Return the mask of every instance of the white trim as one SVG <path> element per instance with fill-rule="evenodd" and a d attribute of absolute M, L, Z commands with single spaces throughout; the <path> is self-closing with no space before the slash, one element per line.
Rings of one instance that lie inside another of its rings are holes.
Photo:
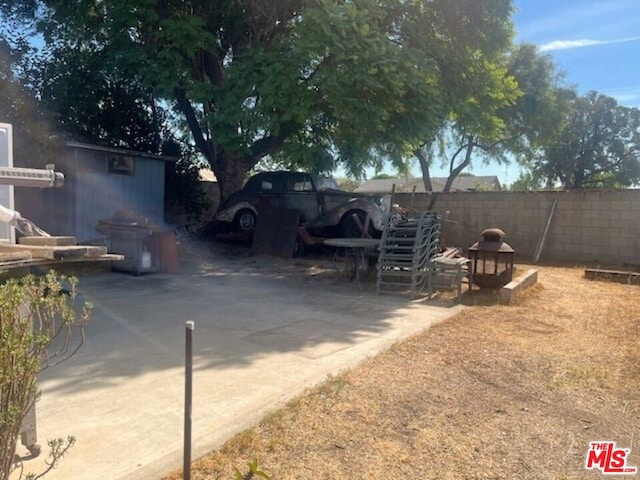
<path fill-rule="evenodd" d="M 0 123 L 0 166 L 13 167 L 13 133 L 11 124 Z M 0 203 L 11 210 L 15 210 L 14 199 L 14 187 L 11 185 L 0 185 Z M 4 224 L 0 224 L 0 240 L 15 244 L 15 228 Z"/>

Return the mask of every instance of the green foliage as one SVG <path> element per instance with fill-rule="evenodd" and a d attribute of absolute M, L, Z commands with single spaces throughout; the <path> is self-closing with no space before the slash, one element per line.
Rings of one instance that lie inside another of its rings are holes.
<path fill-rule="evenodd" d="M 258 173 L 262 172 L 266 172 L 286 170 L 296 170 L 296 166 L 286 161 L 286 159 L 274 158 L 270 156 L 262 159 L 247 173 L 246 179 Z"/>
<path fill-rule="evenodd" d="M 482 68 L 475 66 L 470 74 L 472 90 L 466 102 L 461 105 L 457 104 L 451 115 L 451 119 L 442 130 L 439 141 L 432 139 L 429 145 L 432 157 L 437 155 L 444 159 L 443 164 L 448 166 L 450 174 L 444 191 L 449 189 L 455 178 L 471 165 L 474 159 L 479 157 L 484 163 L 508 161 L 510 155 L 528 156 L 542 142 L 553 134 L 559 124 L 561 103 L 557 101 L 557 84 L 560 78 L 550 57 L 539 54 L 535 46 L 525 44 L 514 47 L 503 55 L 499 55 L 491 62 L 485 62 Z M 428 164 L 421 162 L 424 171 Z"/>
<path fill-rule="evenodd" d="M 474 187 L 475 191 L 482 192 L 500 191 L 497 185 L 488 185 L 484 183 L 478 182 L 476 182 Z"/>
<path fill-rule="evenodd" d="M 167 142 L 163 148 L 163 154 L 179 158 L 176 162 L 165 162 L 165 211 L 176 207 L 185 213 L 188 221 L 199 221 L 210 206 L 209 200 L 203 188 L 199 173 L 200 169 L 206 166 L 198 160 L 193 149 L 181 145 L 176 142 Z"/>
<path fill-rule="evenodd" d="M 306 10 L 300 19 L 290 27 L 291 34 L 273 45 L 248 48 L 241 62 L 233 62 L 227 70 L 227 77 L 219 91 L 219 107 L 216 112 L 218 139 L 227 148 L 244 148 L 244 153 L 251 151 L 256 132 L 263 131 L 282 139 L 281 147 L 274 153 L 277 158 L 293 167 L 316 172 L 329 172 L 342 162 L 349 172 L 358 173 L 372 164 L 372 149 L 384 150 L 390 142 L 398 145 L 417 141 L 422 130 L 430 128 L 438 118 L 437 81 L 435 65 L 429 65 L 417 50 L 390 39 L 389 33 L 401 20 L 376 1 L 360 1 L 351 3 L 325 2 Z M 241 131 L 231 126 L 242 125 Z"/>
<path fill-rule="evenodd" d="M 2 26 L 0 26 L 0 122 L 13 124 L 14 157 L 23 161 L 25 165 L 39 168 L 43 168 L 51 160 L 47 160 L 56 139 L 51 120 L 43 107 L 35 98 L 35 92 L 21 81 L 22 70 L 21 66 L 31 50 L 23 39 L 13 39 L 2 36 Z"/>
<path fill-rule="evenodd" d="M 521 173 L 517 179 L 510 185 L 509 190 L 514 191 L 527 191 L 538 190 L 542 188 L 542 183 L 538 177 L 530 172 L 526 172 Z"/>
<path fill-rule="evenodd" d="M 52 272 L 41 278 L 30 276 L 17 280 L 9 280 L 0 287 L 0 479 L 7 480 L 11 471 L 19 429 L 23 418 L 38 396 L 36 382 L 38 373 L 43 369 L 66 360 L 80 348 L 84 337 L 82 327 L 89 317 L 91 305 L 86 303 L 78 317 L 73 307 L 77 282 L 76 278 L 59 277 Z M 80 338 L 73 343 L 73 330 L 80 330 Z M 69 285 L 69 295 L 63 289 L 62 282 Z"/>
<path fill-rule="evenodd" d="M 567 105 L 563 111 L 562 122 L 554 137 L 541 145 L 540 152 L 530 163 L 534 174 L 552 184 L 558 182 L 566 189 L 599 188 L 621 188 L 640 183 L 640 109 L 620 106 L 615 99 L 592 91 L 583 96 L 577 96 L 573 91 L 559 91 Z"/>
<path fill-rule="evenodd" d="M 249 480 L 255 477 L 259 477 L 266 480 L 270 480 L 269 476 L 259 468 L 257 459 L 247 464 L 248 469 L 249 469 L 247 473 L 243 475 L 241 471 L 237 468 L 234 469 L 235 477 L 236 480 Z"/>
<path fill-rule="evenodd" d="M 163 139 L 169 136 L 166 114 L 151 90 L 119 67 L 110 65 L 107 51 L 94 48 L 64 48 L 54 45 L 41 54 L 41 60 L 33 65 L 27 73 L 45 109 L 56 114 L 57 128 L 67 136 L 76 140 L 154 153 L 158 153 Z"/>
<path fill-rule="evenodd" d="M 217 174 L 223 198 L 240 187 L 248 172 L 265 158 L 287 168 L 326 174 L 341 165 L 350 177 L 361 178 L 365 170 L 386 160 L 402 171 L 409 156 L 426 142 L 430 148 L 442 126 L 454 127 L 445 138 L 459 137 L 465 147 L 469 136 L 490 142 L 503 138 L 516 117 L 507 117 L 504 110 L 515 105 L 519 91 L 504 59 L 512 38 L 511 1 L 507 0 L 440 0 L 424 1 L 336 0 L 255 0 L 133 2 L 129 0 L 68 2 L 61 0 L 45 0 L 37 11 L 31 8 L 31 0 L 20 0 L 0 7 L 22 19 L 32 18 L 53 53 L 44 63 L 56 64 L 87 65 L 94 59 L 98 69 L 86 69 L 95 80 L 86 82 L 105 94 L 103 104 L 114 104 L 113 86 L 124 89 L 124 100 L 138 99 L 144 107 L 141 111 L 124 101 L 120 107 L 130 119 L 142 119 L 154 103 L 145 95 L 171 103 L 195 144 Z M 52 69 L 61 77 L 69 76 L 62 68 Z M 147 138 L 141 131 L 130 138 Z M 61 98 L 74 92 L 61 92 L 55 98 Z M 126 136 L 133 128 L 117 134 Z M 82 104 L 83 97 L 73 101 Z"/>
<path fill-rule="evenodd" d="M 380 173 L 382 174 L 378 174 L 372 177 L 372 179 L 392 179 L 396 178 L 395 176 L 388 174 Z"/>
<path fill-rule="evenodd" d="M 505 149 L 514 154 L 528 154 L 536 149 L 538 145 L 555 134 L 559 127 L 565 106 L 560 93 L 563 89 L 560 85 L 564 75 L 558 71 L 550 56 L 539 52 L 535 45 L 527 44 L 522 44 L 515 47 L 508 57 L 508 69 L 515 79 L 521 94 L 514 104 L 503 112 L 506 125 L 506 134 L 504 138 Z"/>
<path fill-rule="evenodd" d="M 46 462 L 48 466 L 44 472 L 37 474 L 30 473 L 25 476 L 25 480 L 38 480 L 43 477 L 49 472 L 55 468 L 58 463 L 76 443 L 76 438 L 73 436 L 68 436 L 66 439 L 62 438 L 58 438 L 48 441 L 49 451 L 49 460 Z"/>
<path fill-rule="evenodd" d="M 218 176 L 223 197 L 240 187 L 246 174 L 264 157 L 313 172 L 328 172 L 341 164 L 350 176 L 360 177 L 365 169 L 385 158 L 398 166 L 454 113 L 458 119 L 475 119 L 476 130 L 490 131 L 504 127 L 492 113 L 507 94 L 495 89 L 485 95 L 482 88 L 511 81 L 497 59 L 511 41 L 510 0 L 408 1 L 356 0 L 348 3 L 336 0 L 285 0 L 278 2 L 255 0 L 133 2 L 129 0 L 68 2 L 61 0 L 45 0 L 37 11 L 29 8 L 32 0 L 19 0 L 2 10 L 33 21 L 55 55 L 45 61 L 54 65 L 56 56 L 75 65 L 91 64 L 88 57 L 97 59 L 98 69 L 87 68 L 93 78 L 87 84 L 124 86 L 125 99 L 141 99 L 140 92 L 172 102 L 196 145 Z M 132 119 L 145 110 L 124 109 Z M 60 76 L 66 76 L 63 68 L 56 68 Z M 100 98 L 113 103 L 112 95 Z"/>

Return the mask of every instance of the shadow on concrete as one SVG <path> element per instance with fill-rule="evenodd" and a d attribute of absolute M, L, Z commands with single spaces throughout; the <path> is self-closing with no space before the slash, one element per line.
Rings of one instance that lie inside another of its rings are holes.
<path fill-rule="evenodd" d="M 182 258 L 183 275 L 150 274 L 136 277 L 121 273 L 104 273 L 80 276 L 80 300 L 94 303 L 94 314 L 86 328 L 86 340 L 81 350 L 66 363 L 45 371 L 40 377 L 41 399 L 36 408 L 41 438 L 56 438 L 71 433 L 79 439 L 72 452 L 47 478 L 54 480 L 80 479 L 103 480 L 143 480 L 157 478 L 180 465 L 183 432 L 185 321 L 194 321 L 193 437 L 194 457 L 207 453 L 232 435 L 258 422 L 264 416 L 330 375 L 349 369 L 404 338 L 418 333 L 436 322 L 455 314 L 458 309 L 433 307 L 406 297 L 376 296 L 373 279 L 364 282 L 363 289 L 336 274 L 326 256 L 299 260 L 253 257 L 238 249 L 234 257 L 210 251 L 210 245 L 199 245 Z M 43 455 L 30 461 L 29 471 L 40 471 L 45 459 Z"/>
<path fill-rule="evenodd" d="M 42 379 L 50 382 L 46 390 L 64 393 L 108 387 L 151 372 L 182 369 L 184 364 L 184 322 L 195 321 L 195 371 L 237 369 L 276 353 L 286 353 L 304 360 L 314 361 L 376 336 L 390 328 L 389 318 L 405 315 L 429 315 L 430 307 L 402 296 L 377 296 L 373 282 L 365 283 L 363 290 L 325 269 L 321 275 L 311 261 L 309 266 L 294 265 L 295 272 L 281 270 L 291 267 L 293 260 L 244 257 L 231 260 L 213 259 L 205 253 L 201 258 L 191 258 L 181 275 L 151 274 L 137 277 L 120 273 L 103 273 L 80 277 L 80 300 L 94 303 L 92 318 L 86 328 L 86 340 L 81 350 L 71 360 L 44 373 Z"/>

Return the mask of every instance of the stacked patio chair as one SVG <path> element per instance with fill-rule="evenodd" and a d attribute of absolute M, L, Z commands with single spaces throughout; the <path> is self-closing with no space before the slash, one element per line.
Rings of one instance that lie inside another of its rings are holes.
<path fill-rule="evenodd" d="M 462 296 L 462 283 L 465 278 L 470 289 L 469 276 L 469 259 L 465 257 L 438 255 L 431 259 L 429 264 L 428 287 L 428 298 L 431 299 L 436 291 L 443 289 L 447 290 L 456 289 L 456 300 L 460 303 Z"/>
<path fill-rule="evenodd" d="M 427 284 L 429 263 L 437 252 L 439 244 L 440 220 L 439 216 L 433 212 L 420 212 L 413 217 L 393 222 L 389 221 L 383 230 L 377 267 L 377 293 L 407 293 L 413 296 L 420 296 Z"/>

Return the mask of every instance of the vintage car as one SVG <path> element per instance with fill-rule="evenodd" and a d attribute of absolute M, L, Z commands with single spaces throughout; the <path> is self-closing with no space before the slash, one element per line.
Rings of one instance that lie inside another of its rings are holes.
<path fill-rule="evenodd" d="M 300 224 L 305 227 L 310 234 L 347 237 L 361 237 L 363 232 L 354 217 L 354 213 L 359 218 L 361 225 L 365 225 L 368 216 L 369 233 L 378 237 L 383 227 L 385 205 L 389 203 L 383 197 L 342 191 L 333 178 L 314 175 L 301 172 L 278 171 L 259 173 L 249 179 L 243 189 L 231 195 L 221 206 L 215 218 L 219 221 L 231 224 L 236 232 L 253 234 L 260 209 L 276 208 L 297 209 L 300 213 Z"/>

